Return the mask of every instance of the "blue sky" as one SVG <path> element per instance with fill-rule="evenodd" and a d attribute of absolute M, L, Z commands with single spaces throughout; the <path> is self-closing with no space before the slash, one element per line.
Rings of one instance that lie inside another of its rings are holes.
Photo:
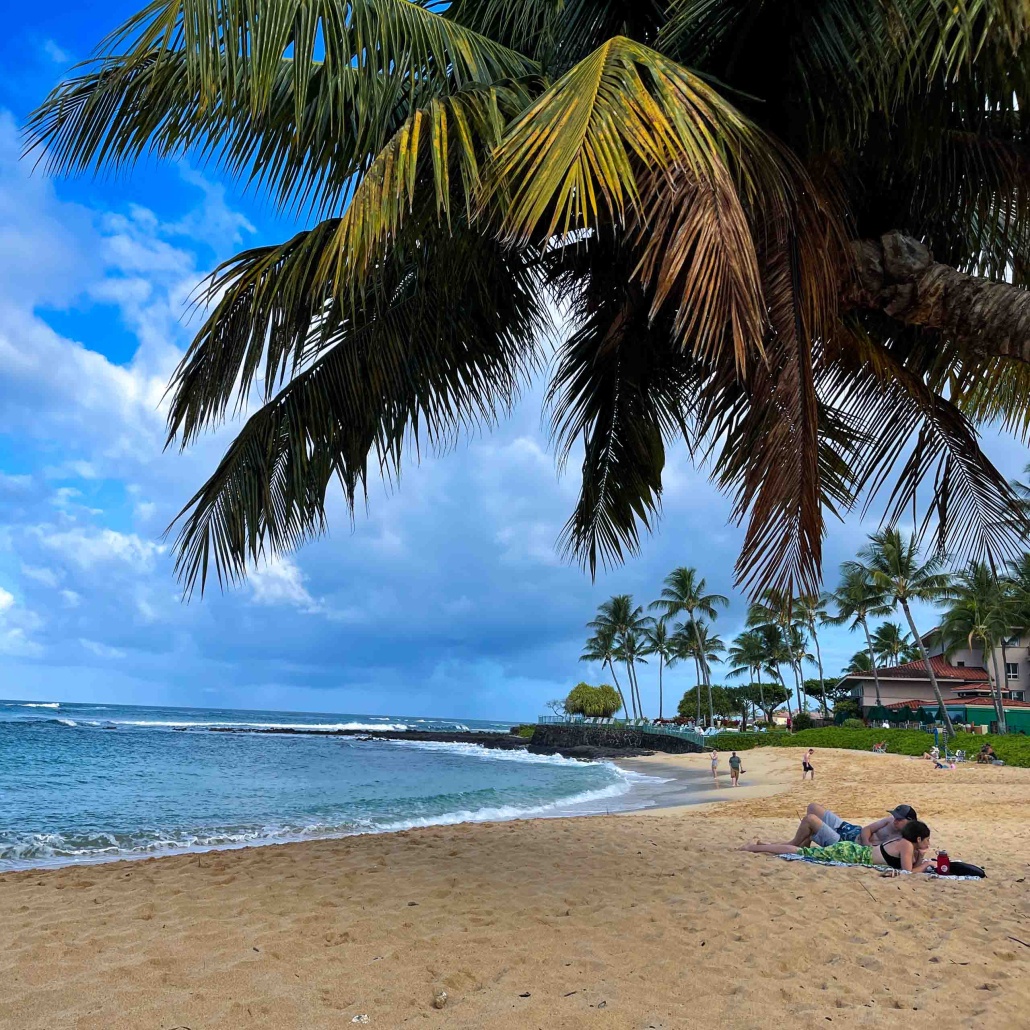
<path fill-rule="evenodd" d="M 742 532 L 727 524 L 729 506 L 678 450 L 669 461 L 663 522 L 638 559 L 591 582 L 578 568 L 559 562 L 553 545 L 576 495 L 573 479 L 559 479 L 541 422 L 538 392 L 497 432 L 472 438 L 451 454 L 408 469 L 398 490 L 372 489 L 369 510 L 352 528 L 342 502 L 333 500 L 331 536 L 257 573 L 237 591 L 182 604 L 162 532 L 214 463 L 229 437 L 223 431 L 183 455 L 163 452 L 163 391 L 190 334 L 184 304 L 197 283 L 220 260 L 245 246 L 284 239 L 297 227 L 273 216 L 258 197 L 240 195 L 210 171 L 182 164 L 149 165 L 118 181 L 48 181 L 18 157 L 23 119 L 73 61 L 85 58 L 104 33 L 137 9 L 123 0 L 96 6 L 59 2 L 46 7 L 16 6 L 0 46 L 0 697 L 498 718 L 531 717 L 584 676 L 600 676 L 577 661 L 586 623 L 598 603 L 614 592 L 632 592 L 644 603 L 656 595 L 663 575 L 676 564 L 694 565 L 734 601 L 718 625 L 725 639 L 740 631 L 745 602 L 732 592 L 732 569 Z M 830 530 L 827 569 L 850 555 L 870 528 L 854 519 Z M 827 669 L 837 671 L 860 642 L 836 630 L 822 644 Z M 1012 441 L 990 439 L 989 450 L 1006 473 L 1018 475 L 1028 456 Z M 686 672 L 671 672 L 667 682 L 669 696 L 688 685 Z"/>

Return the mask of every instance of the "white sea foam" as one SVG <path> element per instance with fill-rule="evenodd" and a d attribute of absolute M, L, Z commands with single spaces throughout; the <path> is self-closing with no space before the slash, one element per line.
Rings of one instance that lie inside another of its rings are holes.
<path fill-rule="evenodd" d="M 139 720 L 127 720 L 115 719 L 110 721 L 117 725 L 156 728 L 180 728 L 258 730 L 266 729 L 317 732 L 348 730 L 355 731 L 405 731 L 408 727 L 404 723 L 371 723 L 355 722 L 333 723 L 266 723 L 235 721 Z"/>
<path fill-rule="evenodd" d="M 74 720 L 62 718 L 60 718 L 55 721 L 65 726 L 74 727 L 78 725 Z"/>
<path fill-rule="evenodd" d="M 60 703 L 23 703 L 18 707 L 35 708 L 56 709 L 60 708 Z"/>

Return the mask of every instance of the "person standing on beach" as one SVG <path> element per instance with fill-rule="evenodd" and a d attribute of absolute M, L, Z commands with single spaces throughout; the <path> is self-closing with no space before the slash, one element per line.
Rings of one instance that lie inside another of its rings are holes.
<path fill-rule="evenodd" d="M 718 765 L 718 752 L 713 749 L 711 753 L 711 767 L 713 778 L 718 783 L 717 769 Z"/>
<path fill-rule="evenodd" d="M 739 778 L 741 771 L 741 761 L 734 750 L 729 759 L 729 763 L 731 779 L 731 785 L 735 787 L 739 785 Z"/>
<path fill-rule="evenodd" d="M 811 780 L 814 781 L 814 765 L 812 760 L 814 755 L 814 748 L 809 748 L 806 754 L 802 756 L 803 777 L 803 781 L 810 776 Z"/>

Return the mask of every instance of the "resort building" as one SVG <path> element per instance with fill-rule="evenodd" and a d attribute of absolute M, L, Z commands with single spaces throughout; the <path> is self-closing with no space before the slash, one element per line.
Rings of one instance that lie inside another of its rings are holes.
<path fill-rule="evenodd" d="M 983 665 L 982 650 L 955 650 L 946 658 L 939 643 L 939 632 L 935 629 L 923 638 L 949 715 L 954 722 L 983 726 L 985 731 L 997 728 L 990 676 Z M 872 672 L 850 673 L 838 683 L 838 687 L 850 689 L 850 696 L 859 703 L 865 718 L 877 707 L 875 679 L 879 678 L 881 704 L 885 709 L 909 708 L 916 714 L 921 709 L 936 713 L 937 701 L 924 663 L 919 660 L 896 666 L 878 668 L 875 678 Z M 1030 665 L 1027 643 L 1006 644 L 1007 663 L 1003 667 L 999 648 L 998 669 L 1012 667 L 1011 674 L 1002 685 L 1002 696 L 1006 720 L 1010 732 L 1030 731 Z"/>

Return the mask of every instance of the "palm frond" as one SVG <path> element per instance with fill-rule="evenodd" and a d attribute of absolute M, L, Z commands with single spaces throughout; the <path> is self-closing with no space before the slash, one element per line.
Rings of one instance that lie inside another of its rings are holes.
<path fill-rule="evenodd" d="M 171 0 L 151 4 L 102 43 L 98 57 L 81 74 L 59 85 L 32 115 L 27 126 L 28 150 L 44 150 L 47 169 L 57 173 L 128 166 L 147 154 L 173 158 L 193 150 L 255 187 L 269 187 L 282 210 L 302 202 L 324 215 L 345 200 L 353 177 L 366 168 L 413 110 L 437 97 L 471 87 L 518 81 L 533 74 L 536 65 L 524 57 L 409 0 L 362 0 L 342 6 L 323 0 L 312 5 L 293 0 L 267 0 L 258 7 L 238 0 Z"/>
<path fill-rule="evenodd" d="M 213 475 L 183 510 L 176 544 L 177 570 L 187 592 L 205 584 L 212 563 L 220 583 L 234 582 L 245 573 L 247 562 L 286 551 L 323 530 L 326 491 L 335 476 L 352 508 L 369 475 L 369 465 L 388 479 L 398 475 L 406 443 L 440 450 L 452 445 L 458 432 L 483 423 L 492 424 L 510 409 L 538 359 L 539 338 L 548 325 L 534 271 L 496 243 L 466 233 L 459 238 L 438 236 L 405 253 L 397 249 L 380 272 L 379 289 L 367 292 L 360 307 L 334 310 L 318 355 L 248 420 Z M 203 390 L 204 382 L 181 381 L 177 403 L 189 407 L 188 389 Z M 307 330 L 301 318 L 296 329 Z"/>

